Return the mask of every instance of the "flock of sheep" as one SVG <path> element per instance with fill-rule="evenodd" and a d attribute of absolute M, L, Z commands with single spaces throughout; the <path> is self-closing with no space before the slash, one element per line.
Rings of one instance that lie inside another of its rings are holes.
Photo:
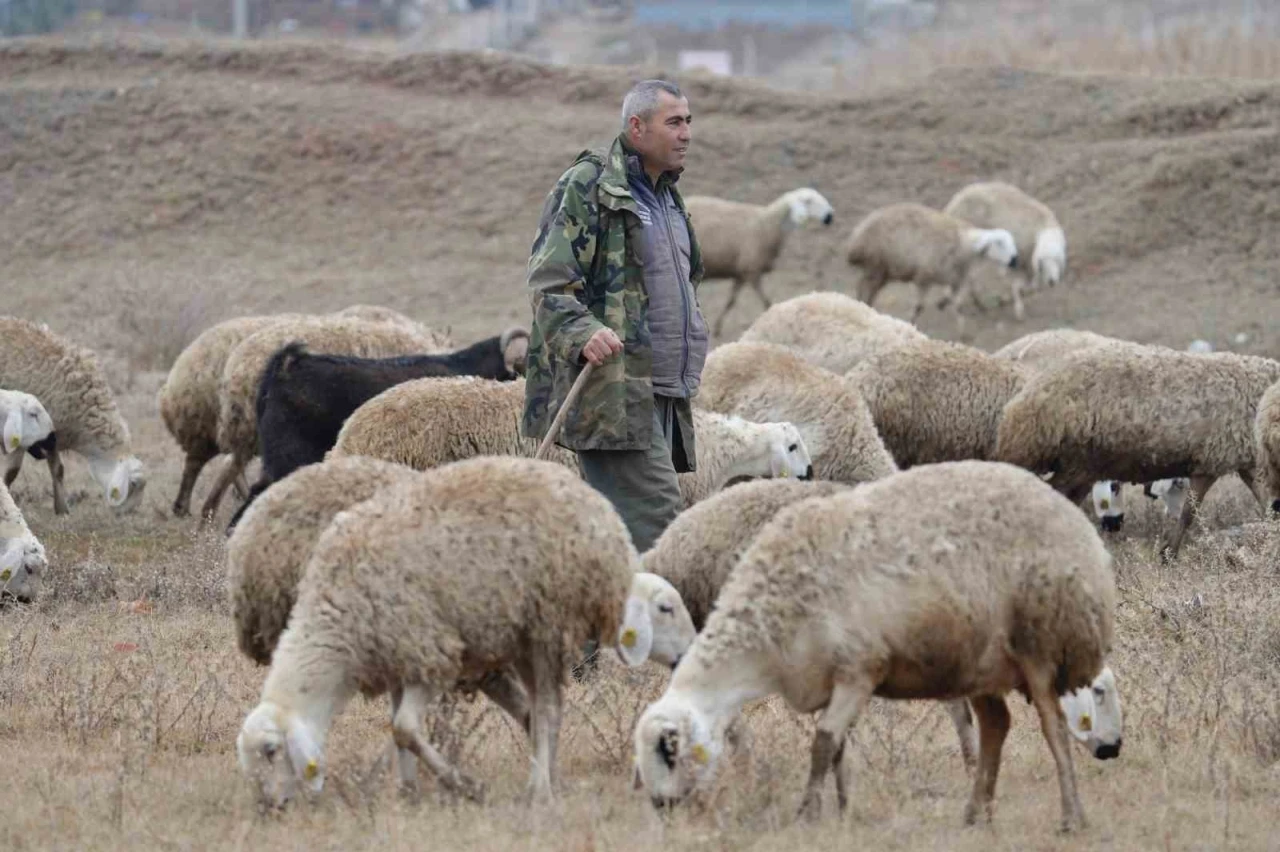
<path fill-rule="evenodd" d="M 1175 558 L 1195 508 L 1216 479 L 1236 472 L 1256 492 L 1264 510 L 1280 511 L 1280 361 L 1237 354 L 1186 352 L 1062 328 L 1028 335 L 994 353 L 932 338 L 867 304 L 887 279 L 944 284 L 957 302 L 972 258 L 985 255 L 1008 265 L 1027 255 L 1034 286 L 1059 280 L 1065 265 L 1063 235 L 1042 204 L 1007 220 L 1010 196 L 986 184 L 956 197 L 946 213 L 903 204 L 876 211 L 854 230 L 848 257 L 865 269 L 860 299 L 818 291 L 769 306 L 742 336 L 709 352 L 696 402 L 697 470 L 680 476 L 685 508 L 649 551 L 639 554 L 614 508 L 582 480 L 575 455 L 556 448 L 545 460 L 518 430 L 528 332 L 517 327 L 460 349 L 445 334 L 385 308 L 357 305 L 334 314 L 240 317 L 207 329 L 177 358 L 159 395 L 160 414 L 187 459 L 172 511 L 187 515 L 196 478 L 214 456 L 228 455 L 201 513 L 211 519 L 228 488 L 241 492 L 226 547 L 228 589 L 239 650 L 269 671 L 236 742 L 239 763 L 267 803 L 279 805 L 324 785 L 326 732 L 353 694 L 388 695 L 401 785 L 415 791 L 420 760 L 446 789 L 482 802 L 485 786 L 448 761 L 424 736 L 423 716 L 441 691 L 482 692 L 519 723 L 531 741 L 531 794 L 553 794 L 564 675 L 591 643 L 609 644 L 630 667 L 652 660 L 674 669 L 666 691 L 635 724 L 634 781 L 661 807 L 704 793 L 716 780 L 727 750 L 745 748 L 737 713 L 748 702 L 778 693 L 799 713 L 821 710 L 801 812 L 817 816 L 825 777 L 834 772 L 839 806 L 848 802 L 846 734 L 873 697 L 944 701 L 974 783 L 965 821 L 989 819 L 1013 690 L 1033 703 L 1058 772 L 1064 827 L 1084 824 L 1068 743 L 1074 738 L 1100 760 L 1119 755 L 1123 723 L 1111 653 L 1116 593 L 1110 554 L 1084 507 L 1091 496 L 1104 531 L 1118 527 L 1120 483 L 1142 485 L 1172 506 L 1176 526 L 1162 553 Z M 0 402 L 7 487 L 26 453 L 49 461 L 56 511 L 63 512 L 61 451 L 82 454 L 112 507 L 136 507 L 147 478 L 94 355 L 33 322 L 1 317 Z M 33 601 L 47 557 L 6 489 L 0 489 L 0 579 L 8 596 Z M 764 237 L 806 217 L 830 220 L 830 206 L 809 189 L 761 208 L 754 253 L 707 255 L 756 289 L 778 248 Z M 714 234 L 712 206 L 689 199 L 698 234 Z M 250 488 L 244 470 L 259 455 L 262 478 Z M 747 212 L 725 205 L 723 215 L 747 222 Z"/>

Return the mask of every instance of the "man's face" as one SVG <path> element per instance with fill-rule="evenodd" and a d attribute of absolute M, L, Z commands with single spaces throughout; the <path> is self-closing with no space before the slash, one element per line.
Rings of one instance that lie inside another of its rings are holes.
<path fill-rule="evenodd" d="M 630 142 L 640 154 L 647 167 L 667 171 L 682 168 L 691 138 L 691 122 L 692 118 L 686 98 L 678 98 L 664 91 L 659 93 L 658 106 L 647 122 L 634 115 L 629 120 Z"/>

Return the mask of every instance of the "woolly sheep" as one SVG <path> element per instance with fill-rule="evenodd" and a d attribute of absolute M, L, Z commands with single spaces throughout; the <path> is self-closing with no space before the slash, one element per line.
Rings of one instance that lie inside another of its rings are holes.
<path fill-rule="evenodd" d="M 900 469 L 935 462 L 991 458 L 994 451 L 999 420 L 1005 404 L 1020 390 L 1027 374 L 1022 368 L 967 345 L 925 338 L 870 357 L 846 374 L 865 400 L 879 434 Z"/>
<path fill-rule="evenodd" d="M 938 305 L 943 308 L 950 301 L 959 329 L 963 331 L 964 321 L 959 309 L 963 294 L 967 292 L 977 302 L 969 278 L 970 267 L 976 258 L 983 257 L 1016 269 L 1019 257 L 1013 237 L 1007 230 L 978 228 L 952 216 L 916 203 L 905 202 L 886 206 L 873 211 L 855 227 L 846 245 L 846 261 L 862 270 L 857 292 L 860 299 L 870 305 L 883 287 L 890 281 L 905 281 L 915 284 L 917 299 L 911 318 L 913 324 L 922 312 L 925 292 L 930 285 L 944 286 L 948 294 Z"/>
<path fill-rule="evenodd" d="M 55 514 L 68 514 L 61 453 L 70 449 L 86 459 L 91 474 L 102 489 L 108 505 L 122 512 L 135 509 L 147 484 L 144 464 L 131 452 L 129 428 L 119 410 L 100 362 L 94 353 L 52 332 L 48 326 L 9 316 L 0 317 L 0 387 L 26 392 L 38 398 L 51 418 L 56 436 L 45 453 L 52 481 Z M 4 478 L 6 487 L 17 477 L 24 455 L 9 454 Z"/>
<path fill-rule="evenodd" d="M 785 346 L 809 362 L 823 368 L 843 375 L 867 357 L 909 342 L 927 339 L 925 335 L 909 323 L 875 310 L 864 302 L 834 291 L 816 291 L 775 304 L 758 317 L 740 337 L 740 342 L 771 343 Z"/>
<path fill-rule="evenodd" d="M 0 600 L 9 597 L 28 604 L 36 599 L 47 563 L 45 551 L 42 544 L 30 530 L 7 488 L 0 485 Z"/>
<path fill-rule="evenodd" d="M 1192 514 L 1216 479 L 1236 471 L 1252 490 L 1258 462 L 1253 430 L 1259 402 L 1269 386 L 1280 378 L 1280 361 L 1231 353 L 1193 354 L 1153 348 L 1142 351 L 1104 346 L 1071 354 L 1057 369 L 1035 375 L 1005 407 L 998 431 L 996 457 L 1047 477 L 1054 488 L 1078 503 L 1088 494 L 1093 482 L 1103 478 L 1140 483 L 1180 476 L 1190 477 L 1189 500 L 1184 502 L 1165 557 L 1176 557 Z"/>
<path fill-rule="evenodd" d="M 36 396 L 21 391 L 0 389 L 0 455 L 24 452 L 49 440 L 54 434 L 52 418 Z"/>
<path fill-rule="evenodd" d="M 742 288 L 749 283 L 767 309 L 772 304 L 761 288 L 761 277 L 772 270 L 788 232 L 813 220 L 829 226 L 833 220 L 833 208 L 823 196 L 812 188 L 799 188 L 784 193 L 765 206 L 706 196 L 689 196 L 685 202 L 702 254 L 706 278 L 731 278 L 733 282 L 728 301 L 714 324 L 714 333 L 719 336 L 725 318 L 733 307 Z"/>
<path fill-rule="evenodd" d="M 316 544 L 299 586 L 297 603 L 276 648 L 258 706 L 246 717 L 236 744 L 240 764 L 269 803 L 280 805 L 292 797 L 299 783 L 317 793 L 324 782 L 324 745 L 328 727 L 354 692 L 392 692 L 394 740 L 401 751 L 401 782 L 412 788 L 416 772 L 409 753 L 426 763 L 443 785 L 482 799 L 483 789 L 446 762 L 421 734 L 421 719 L 432 696 L 461 682 L 475 682 L 508 666 L 518 673 L 529 698 L 533 758 L 530 785 L 536 798 L 552 794 L 564 672 L 587 640 L 613 641 L 624 662 L 635 667 L 648 658 L 671 665 L 686 650 L 676 642 L 662 643 L 647 618 L 648 603 L 629 598 L 641 563 L 623 523 L 606 498 L 568 470 L 551 462 L 485 456 L 431 470 L 336 515 Z"/>
<path fill-rule="evenodd" d="M 218 388 L 226 362 L 233 349 L 247 337 L 277 323 L 305 319 L 312 315 L 300 313 L 281 313 L 268 315 L 236 317 L 219 323 L 205 330 L 178 355 L 157 395 L 157 402 L 163 422 L 186 456 L 179 490 L 172 507 L 175 516 L 187 516 L 190 512 L 191 495 L 199 475 L 207 463 L 224 451 L 218 444 Z M 390 323 L 421 331 L 431 342 L 432 351 L 451 348 L 452 343 L 447 334 L 424 328 L 409 318 L 389 309 L 364 305 L 353 305 L 330 316 L 345 316 Z M 245 483 L 241 493 L 248 491 Z"/>
<path fill-rule="evenodd" d="M 724 729 L 745 703 L 778 692 L 797 712 L 823 711 L 812 746 L 812 765 L 801 814 L 817 816 L 824 777 L 840 760 L 845 735 L 873 696 L 894 699 L 971 699 L 981 733 L 981 752 L 965 822 L 990 817 L 1001 749 L 1011 721 L 1003 696 L 1015 689 L 1035 705 L 1058 771 L 1064 828 L 1077 828 L 1085 823 L 1065 734 L 1061 696 L 1091 685 L 1102 672 L 1112 644 L 1116 595 L 1111 559 L 1092 524 L 1071 504 L 1030 473 L 997 462 L 963 461 L 917 467 L 831 496 L 811 498 L 785 508 L 763 528 L 730 575 L 702 632 L 679 663 L 664 695 L 644 710 L 634 731 L 634 753 L 641 779 L 655 805 L 674 804 L 715 779 Z M 1100 744 L 1094 752 L 1100 759 L 1119 755 L 1119 731 L 1114 742 Z M 840 808 L 848 801 L 842 773 L 836 773 Z"/>
<path fill-rule="evenodd" d="M 301 342 L 315 354 L 343 354 L 369 358 L 379 358 L 429 352 L 436 346 L 432 335 L 406 328 L 399 324 L 352 318 L 323 316 L 298 319 L 273 324 L 248 336 L 233 348 L 227 358 L 218 386 L 217 444 L 221 451 L 232 453 L 233 463 L 225 468 L 206 499 L 202 513 L 207 519 L 215 514 L 224 492 L 234 478 L 241 474 L 258 449 L 255 404 L 260 380 L 267 363 L 278 350 L 292 342 Z"/>
<path fill-rule="evenodd" d="M 1258 498 L 1274 512 L 1280 513 L 1280 381 L 1269 388 L 1259 402 L 1254 431 L 1259 474 L 1258 489 Z"/>
<path fill-rule="evenodd" d="M 540 442 L 520 436 L 517 426 L 524 401 L 524 379 L 501 383 L 466 377 L 415 379 L 387 390 L 362 405 L 346 421 L 329 456 L 363 455 L 396 462 L 420 470 L 478 455 L 510 455 L 534 457 Z M 812 477 L 814 468 L 799 429 L 787 422 L 758 423 L 694 409 L 697 470 L 677 475 L 684 506 L 690 506 L 739 477 Z M 579 472 L 576 454 L 553 444 L 549 459 Z"/>
<path fill-rule="evenodd" d="M 1058 367 L 1068 355 L 1082 350 L 1109 347 L 1138 351 L 1154 348 L 1170 351 L 1174 350 L 1154 344 L 1142 344 L 1124 339 L 1106 336 L 1089 331 L 1069 328 L 1055 328 L 1024 335 L 993 353 L 994 358 L 1011 361 L 1031 372 L 1041 372 Z M 1094 510 L 1103 531 L 1118 532 L 1123 526 L 1125 515 L 1125 501 L 1121 483 L 1111 480 L 1103 480 L 1093 484 L 1091 495 Z M 1161 498 L 1165 512 L 1176 517 L 1181 510 L 1181 499 L 1189 485 L 1185 477 L 1143 483 L 1143 494 L 1152 499 Z"/>
<path fill-rule="evenodd" d="M 1011 184 L 999 181 L 971 183 L 956 193 L 943 210 L 947 214 L 981 228 L 1002 228 L 1012 233 L 1019 257 L 1029 258 L 1031 262 L 1022 264 L 1023 275 L 1011 275 L 1011 291 L 1016 320 L 1023 321 L 1025 314 L 1021 293 L 1024 278 L 1033 290 L 1058 284 L 1066 269 L 1066 241 L 1064 231 L 1052 211 L 1044 204 Z"/>
<path fill-rule="evenodd" d="M 796 425 L 812 458 L 815 478 L 855 483 L 881 478 L 898 469 L 874 425 L 869 409 L 854 384 L 841 376 L 816 366 L 780 345 L 736 342 L 718 346 L 709 353 L 704 366 L 700 391 L 694 401 L 696 407 L 755 420 L 792 422 Z"/>

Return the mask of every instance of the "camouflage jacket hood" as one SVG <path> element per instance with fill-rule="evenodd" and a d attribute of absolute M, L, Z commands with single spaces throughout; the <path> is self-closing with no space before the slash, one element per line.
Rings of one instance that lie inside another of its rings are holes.
<path fill-rule="evenodd" d="M 544 204 L 526 273 L 533 314 L 526 375 L 526 400 L 520 429 L 526 437 L 541 439 L 581 368 L 579 357 L 583 346 L 602 326 L 614 330 L 625 349 L 595 370 L 574 410 L 568 413 L 557 443 L 571 450 L 639 450 L 649 447 L 653 420 L 652 353 L 647 317 L 648 301 L 638 249 L 642 225 L 628 184 L 625 147 L 619 135 L 607 151 L 583 151 L 560 177 Z M 677 438 L 672 449 L 676 471 L 693 470 L 696 462 L 690 400 L 676 400 Z M 698 244 L 690 222 L 690 278 L 696 290 L 704 271 Z M 666 181 L 674 200 L 688 221 L 684 205 L 673 180 Z"/>

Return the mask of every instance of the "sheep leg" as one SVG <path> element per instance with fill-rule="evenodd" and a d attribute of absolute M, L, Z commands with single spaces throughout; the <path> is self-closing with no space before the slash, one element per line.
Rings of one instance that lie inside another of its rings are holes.
<path fill-rule="evenodd" d="M 879 292 L 887 282 L 887 276 L 879 271 L 872 271 L 864 268 L 856 290 L 858 299 L 870 306 Z"/>
<path fill-rule="evenodd" d="M 813 820 L 820 816 L 821 806 L 821 788 L 826 776 L 833 768 L 840 753 L 841 743 L 850 727 L 856 720 L 873 695 L 873 687 L 864 680 L 850 684 L 836 683 L 831 698 L 819 722 L 811 748 L 811 766 L 809 779 L 798 817 Z"/>
<path fill-rule="evenodd" d="M 232 455 L 220 472 L 202 508 L 202 517 L 206 520 L 212 519 L 216 514 L 223 496 L 237 476 L 241 475 L 249 460 L 242 458 L 238 453 Z"/>
<path fill-rule="evenodd" d="M 1031 698 L 1040 718 L 1042 732 L 1055 761 L 1061 793 L 1062 815 L 1062 831 L 1071 832 L 1085 827 L 1086 822 L 1076 786 L 1070 747 L 1067 738 L 1067 729 L 1058 697 L 1052 688 L 1049 675 L 1043 672 L 1028 673 L 1028 685 Z M 994 775 L 989 782 L 994 786 Z M 988 756 L 984 747 L 984 759 Z"/>
<path fill-rule="evenodd" d="M 410 752 L 428 766 L 443 788 L 462 795 L 477 803 L 483 803 L 485 794 L 483 784 L 471 778 L 452 765 L 426 740 L 421 731 L 422 721 L 431 699 L 431 691 L 418 684 L 404 689 L 392 723 L 394 741 L 398 749 Z M 405 774 L 405 763 L 403 759 L 400 764 L 402 782 Z"/>
<path fill-rule="evenodd" d="M 973 710 L 977 718 L 980 735 L 980 755 L 971 796 L 965 812 L 965 823 L 971 825 L 981 817 L 984 822 L 991 822 L 993 801 L 1003 745 L 1010 727 L 1010 714 L 1002 696 L 977 696 L 972 700 Z"/>
<path fill-rule="evenodd" d="M 969 704 L 964 698 L 945 702 L 946 709 L 952 721 L 959 739 L 963 762 L 967 772 L 973 770 L 976 765 L 979 745 Z"/>
<path fill-rule="evenodd" d="M 190 508 L 191 496 L 198 477 L 206 464 L 217 455 L 216 450 L 213 454 L 199 453 L 188 453 L 185 459 L 183 472 L 178 493 L 172 507 L 173 514 L 177 517 L 184 517 L 190 515 Z"/>
<path fill-rule="evenodd" d="M 1178 521 L 1170 542 L 1161 552 L 1162 561 L 1167 562 L 1177 557 L 1184 536 L 1191 522 L 1193 515 L 1198 515 L 1200 506 L 1212 485 L 1216 481 L 1216 477 L 1206 476 L 1192 476 L 1190 480 L 1188 493 L 1185 498 L 1179 515 Z"/>
<path fill-rule="evenodd" d="M 1021 276 L 1013 275 L 1011 283 L 1011 292 L 1015 318 L 1020 322 L 1024 320 L 1025 316 L 1024 304 L 1021 295 L 1023 282 Z"/>
<path fill-rule="evenodd" d="M 727 301 L 714 325 L 713 332 L 716 337 L 720 336 L 724 320 L 736 303 L 740 291 L 744 283 L 737 279 L 733 279 L 732 283 L 731 292 Z"/>
<path fill-rule="evenodd" d="M 25 450 L 21 450 L 8 453 L 5 458 L 4 484 L 6 488 L 10 487 L 20 472 L 26 454 Z"/>
<path fill-rule="evenodd" d="M 400 794 L 413 801 L 418 800 L 419 792 L 417 774 L 417 762 L 413 753 L 410 749 L 400 746 L 397 742 L 397 768 Z M 391 722 L 394 727 L 403 699 L 403 689 L 398 686 L 391 691 Z"/>
<path fill-rule="evenodd" d="M 523 685 L 505 670 L 486 675 L 479 684 L 479 689 L 491 700 L 511 716 L 526 734 L 530 735 L 530 703 Z"/>
<path fill-rule="evenodd" d="M 64 515 L 70 513 L 66 498 L 64 482 L 65 470 L 59 454 L 56 448 L 47 450 L 46 459 L 51 477 L 54 501 L 55 515 Z"/>
<path fill-rule="evenodd" d="M 852 760 L 848 737 L 841 737 L 833 762 L 837 796 L 838 811 L 842 814 L 847 810 L 852 771 Z"/>
<path fill-rule="evenodd" d="M 531 736 L 533 756 L 529 786 L 533 801 L 546 801 L 552 798 L 555 779 L 555 763 L 561 711 L 561 695 L 560 672 L 544 655 L 535 653 L 534 658 L 526 661 L 520 666 L 528 693 L 532 715 L 529 728 Z"/>
<path fill-rule="evenodd" d="M 247 499 L 251 490 L 245 472 L 242 468 L 233 483 L 233 491 L 237 498 L 241 500 Z"/>
<path fill-rule="evenodd" d="M 766 310 L 772 306 L 772 302 L 764 293 L 762 289 L 762 278 L 758 276 L 751 279 L 750 284 L 762 302 Z"/>

